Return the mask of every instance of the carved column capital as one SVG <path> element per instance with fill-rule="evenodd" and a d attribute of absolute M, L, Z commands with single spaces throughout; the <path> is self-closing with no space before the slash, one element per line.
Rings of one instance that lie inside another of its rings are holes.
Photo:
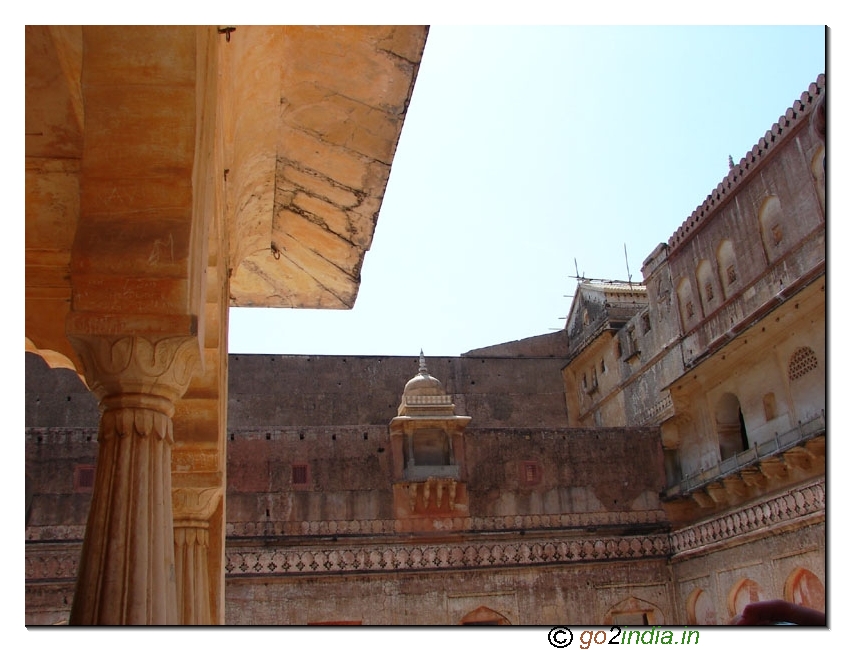
<path fill-rule="evenodd" d="M 142 335 L 108 335 L 69 333 L 72 344 L 80 356 L 84 366 L 83 370 L 88 386 L 106 408 L 122 408 L 138 406 L 160 410 L 170 418 L 173 413 L 173 403 L 185 393 L 199 359 L 198 339 L 194 336 Z M 152 401 L 148 404 L 132 404 L 137 396 L 158 396 L 172 403 L 170 408 L 163 402 Z M 103 402 L 114 396 L 118 403 Z"/>
<path fill-rule="evenodd" d="M 184 526 L 206 527 L 213 513 L 220 503 L 223 493 L 222 487 L 197 488 L 191 487 L 173 488 L 172 493 L 172 504 L 175 527 Z"/>
<path fill-rule="evenodd" d="M 87 383 L 100 402 L 101 415 L 97 469 L 71 617 L 71 624 L 175 624 L 187 618 L 177 605 L 171 476 L 174 404 L 187 390 L 200 354 L 196 336 L 118 334 L 76 332 L 68 336 L 82 360 Z M 202 589 L 206 589 L 206 560 L 195 548 L 208 546 L 207 522 L 181 527 L 180 549 L 190 545 L 189 554 L 202 577 Z M 209 622 L 209 605 L 203 600 L 199 614 L 190 617 Z M 185 504 L 207 504 L 200 495 L 186 495 Z M 191 544 L 184 544 L 182 537 L 191 537 Z"/>

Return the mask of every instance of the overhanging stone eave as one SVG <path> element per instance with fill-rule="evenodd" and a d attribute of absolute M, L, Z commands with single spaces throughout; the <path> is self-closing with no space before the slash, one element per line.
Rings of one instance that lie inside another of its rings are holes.
<path fill-rule="evenodd" d="M 277 256 L 267 251 L 247 258 L 233 276 L 230 292 L 230 307 L 266 308 L 331 309 L 343 310 L 353 308 L 360 287 L 359 266 L 356 278 L 335 267 L 324 259 L 318 260 L 315 264 L 305 263 L 303 257 L 293 259 L 282 253 Z M 360 256 L 361 264 L 365 254 L 365 250 Z"/>
<path fill-rule="evenodd" d="M 352 309 L 357 296 L 365 253 L 370 247 L 424 47 L 428 28 L 412 26 L 341 27 L 328 30 L 293 25 L 280 32 L 268 27 L 238 27 L 224 64 L 237 80 L 236 71 L 263 54 L 263 61 L 277 62 L 263 69 L 261 83 L 234 82 L 230 99 L 233 118 L 224 128 L 231 146 L 225 167 L 232 259 L 230 290 L 230 306 L 330 309 Z M 364 78 L 348 73 L 352 70 L 368 70 Z"/>

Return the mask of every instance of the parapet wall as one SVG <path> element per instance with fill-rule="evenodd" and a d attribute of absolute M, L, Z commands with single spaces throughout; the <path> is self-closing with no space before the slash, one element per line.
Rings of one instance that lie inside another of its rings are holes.
<path fill-rule="evenodd" d="M 686 220 L 668 240 L 668 245 L 671 252 L 689 240 L 700 227 L 700 223 L 705 221 L 714 211 L 724 205 L 742 183 L 771 156 L 781 143 L 808 121 L 816 106 L 818 96 L 825 92 L 826 82 L 825 75 L 820 75 L 815 83 L 810 84 L 808 91 L 803 92 L 801 96 L 752 148 L 706 198 L 702 205 L 695 209 L 691 216 Z"/>
<path fill-rule="evenodd" d="M 329 426 L 367 425 L 386 425 L 396 414 L 406 382 L 418 373 L 418 356 L 403 357 L 381 356 L 325 356 L 249 355 L 237 354 L 229 357 L 229 390 L 228 421 L 230 427 L 273 426 L 312 426 L 319 423 Z M 517 357 L 477 356 L 426 358 L 429 373 L 439 380 L 456 405 L 456 414 L 472 416 L 471 428 L 495 426 L 565 426 L 567 422 L 563 383 L 560 372 L 565 360 L 555 357 Z"/>
<path fill-rule="evenodd" d="M 229 356 L 229 386 L 228 427 L 247 427 L 385 425 L 396 415 L 405 383 L 418 373 L 418 357 L 255 355 L 233 354 Z M 438 357 L 426 359 L 430 374 L 440 380 L 456 406 L 456 414 L 473 416 L 471 427 L 542 426 L 565 426 L 567 421 L 561 368 L 566 361 L 557 356 L 522 357 L 484 355 L 477 350 L 474 357 Z M 51 369 L 36 354 L 26 353 L 26 427 L 97 427 L 99 422 L 97 401 L 77 375 L 69 370 Z"/>

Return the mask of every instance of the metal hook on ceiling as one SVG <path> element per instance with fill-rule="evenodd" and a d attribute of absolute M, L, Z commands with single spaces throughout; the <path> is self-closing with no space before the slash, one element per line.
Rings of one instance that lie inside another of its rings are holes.
<path fill-rule="evenodd" d="M 217 30 L 219 34 L 225 34 L 226 42 L 230 43 L 231 37 L 231 33 L 235 31 L 236 27 L 229 26 L 231 27 L 224 27 Z"/>

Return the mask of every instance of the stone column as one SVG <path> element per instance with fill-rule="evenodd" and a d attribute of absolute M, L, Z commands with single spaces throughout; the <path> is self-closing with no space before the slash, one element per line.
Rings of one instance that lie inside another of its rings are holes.
<path fill-rule="evenodd" d="M 185 392 L 198 356 L 198 338 L 190 336 L 96 335 L 69 335 L 82 360 L 87 384 L 100 401 L 101 419 L 98 437 L 99 447 L 93 496 L 83 546 L 70 623 L 104 625 L 178 624 L 179 619 L 176 595 L 171 478 L 172 418 L 175 402 Z"/>
<path fill-rule="evenodd" d="M 180 625 L 210 625 L 214 623 L 212 616 L 209 565 L 209 535 L 210 519 L 220 503 L 222 495 L 222 488 L 178 488 L 173 490 L 174 530 L 174 551 L 175 555 L 177 599 L 180 610 Z"/>

